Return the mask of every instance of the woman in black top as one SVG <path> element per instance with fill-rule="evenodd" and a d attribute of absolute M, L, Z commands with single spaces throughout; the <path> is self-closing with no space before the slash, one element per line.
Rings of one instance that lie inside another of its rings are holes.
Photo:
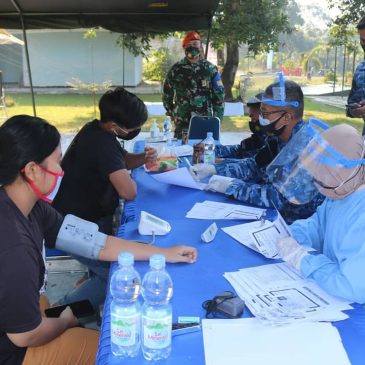
<path fill-rule="evenodd" d="M 56 128 L 40 118 L 21 115 L 10 118 L 0 128 L 0 307 L 0 364 L 46 365 L 51 364 L 94 364 L 98 336 L 95 331 L 77 328 L 78 322 L 68 306 L 58 318 L 46 318 L 42 316 L 39 301 L 44 285 L 44 261 L 42 256 L 43 240 L 48 247 L 54 247 L 63 218 L 49 203 L 57 188 L 59 180 L 63 175 L 60 163 L 61 159 L 60 136 Z M 137 260 L 145 260 L 155 253 L 163 253 L 169 262 L 194 262 L 196 258 L 196 250 L 186 246 L 176 246 L 165 249 L 107 236 L 105 245 L 99 254 L 98 259 L 106 261 L 116 260 L 120 251 L 131 251 Z"/>

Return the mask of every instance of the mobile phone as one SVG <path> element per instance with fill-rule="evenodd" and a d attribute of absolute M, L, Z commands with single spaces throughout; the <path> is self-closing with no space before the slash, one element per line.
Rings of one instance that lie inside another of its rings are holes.
<path fill-rule="evenodd" d="M 70 307 L 75 317 L 79 318 L 91 316 L 95 314 L 94 308 L 92 306 L 89 300 L 83 300 L 81 301 L 73 302 L 68 304 L 49 308 L 45 309 L 45 313 L 46 317 L 54 318 L 59 317 L 63 310 L 68 306 Z"/>

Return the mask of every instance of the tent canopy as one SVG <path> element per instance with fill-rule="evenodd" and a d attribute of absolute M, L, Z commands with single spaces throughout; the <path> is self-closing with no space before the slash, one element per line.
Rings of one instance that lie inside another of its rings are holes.
<path fill-rule="evenodd" d="M 23 16 L 25 29 L 62 29 L 102 27 L 111 31 L 123 33 L 136 32 L 160 32 L 182 30 L 205 29 L 210 27 L 211 19 L 219 0 L 0 0 L 0 26 L 9 29 L 21 29 L 20 12 Z"/>

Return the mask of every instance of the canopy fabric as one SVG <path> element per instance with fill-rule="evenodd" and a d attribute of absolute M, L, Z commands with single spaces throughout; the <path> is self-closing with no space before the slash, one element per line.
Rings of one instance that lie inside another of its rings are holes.
<path fill-rule="evenodd" d="M 63 29 L 101 27 L 111 31 L 123 33 L 138 32 L 152 32 L 159 33 L 167 31 L 209 29 L 212 16 L 220 0 L 0 0 L 0 26 L 9 29 L 21 29 L 20 10 L 24 16 L 25 29 Z"/>
<path fill-rule="evenodd" d="M 24 45 L 24 42 L 20 39 L 14 36 L 5 30 L 0 28 L 0 45 L 15 44 Z"/>

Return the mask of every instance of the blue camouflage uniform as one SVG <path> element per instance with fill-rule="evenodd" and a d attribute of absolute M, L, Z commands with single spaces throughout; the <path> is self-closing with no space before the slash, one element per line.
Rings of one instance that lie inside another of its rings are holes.
<path fill-rule="evenodd" d="M 358 103 L 362 100 L 364 100 L 365 98 L 365 61 L 362 61 L 357 67 L 354 74 L 352 82 L 352 86 L 348 97 L 347 104 Z M 346 108 L 346 115 L 349 117 L 353 117 L 351 114 L 350 108 Z M 365 126 L 364 126 L 362 134 L 363 136 L 365 133 Z M 365 116 L 363 116 L 363 119 L 365 123 Z"/>
<path fill-rule="evenodd" d="M 303 219 L 312 215 L 316 209 L 324 200 L 324 196 L 319 193 L 307 204 L 300 205 L 292 204 L 282 195 L 277 190 L 271 183 L 266 172 L 266 167 L 274 158 L 286 145 L 279 137 L 273 136 L 267 137 L 265 146 L 259 150 L 256 156 L 238 161 L 227 160 L 220 164 L 215 165 L 218 175 L 226 176 L 236 178 L 227 189 L 225 193 L 228 196 L 247 203 L 263 207 L 271 207 L 276 206 L 288 224 L 298 219 Z M 292 136 L 299 131 L 305 122 L 301 121 L 296 124 L 292 131 Z M 271 156 L 267 152 L 271 152 Z"/>

